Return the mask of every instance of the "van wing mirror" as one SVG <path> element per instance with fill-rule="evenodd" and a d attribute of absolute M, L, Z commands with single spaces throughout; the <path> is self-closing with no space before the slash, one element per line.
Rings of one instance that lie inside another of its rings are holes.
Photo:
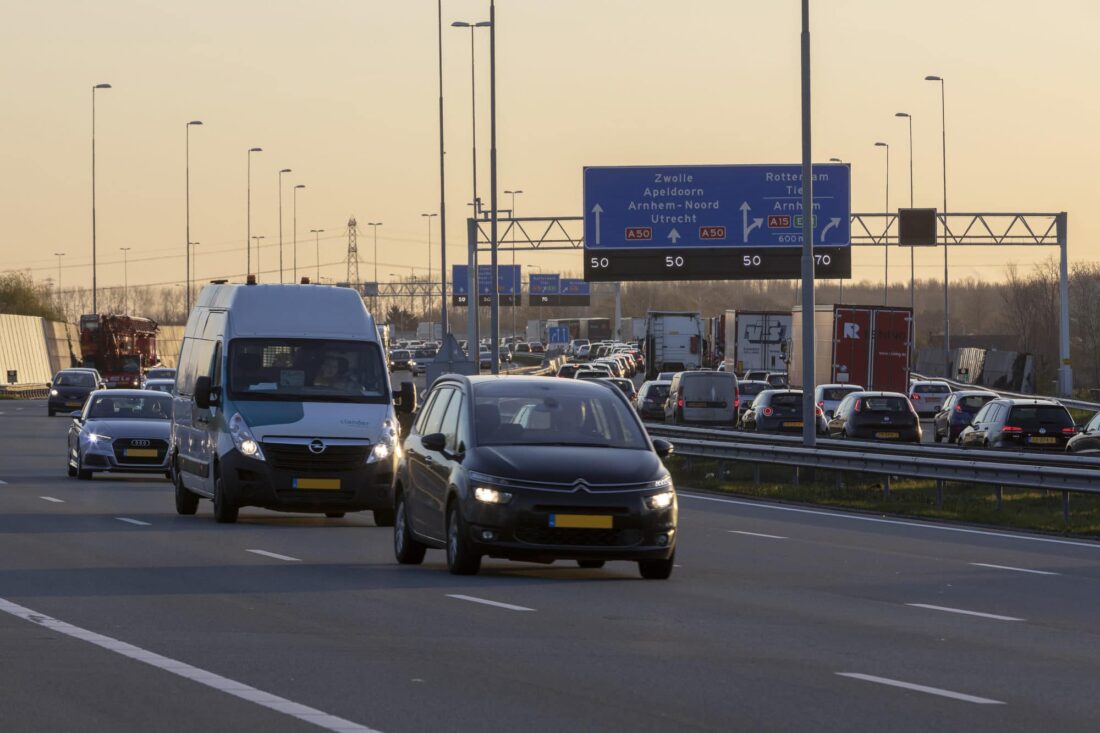
<path fill-rule="evenodd" d="M 411 414 L 415 412 L 417 407 L 417 394 L 415 384 L 411 382 L 403 382 L 400 389 L 393 392 L 393 397 L 397 411 L 402 413 Z"/>
<path fill-rule="evenodd" d="M 201 409 L 208 409 L 211 405 L 211 381 L 209 376 L 201 376 L 196 379 L 194 390 L 194 401 L 196 406 Z"/>

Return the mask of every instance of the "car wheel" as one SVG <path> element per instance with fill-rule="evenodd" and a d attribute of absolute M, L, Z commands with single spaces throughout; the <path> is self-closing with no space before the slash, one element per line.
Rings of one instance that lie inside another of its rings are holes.
<path fill-rule="evenodd" d="M 194 494 L 183 485 L 182 478 L 177 467 L 174 472 L 173 480 L 175 492 L 175 502 L 176 510 L 179 515 L 194 515 L 197 511 L 199 500 L 198 495 Z"/>
<path fill-rule="evenodd" d="M 48 408 L 48 416 L 50 417 L 54 417 L 56 413 L 55 410 L 51 409 Z"/>
<path fill-rule="evenodd" d="M 934 434 L 933 438 L 935 443 L 941 443 L 942 439 L 942 438 L 938 430 L 934 430 Z"/>
<path fill-rule="evenodd" d="M 75 473 L 78 480 L 83 480 L 87 481 L 92 479 L 92 471 L 83 468 L 82 457 L 78 450 L 77 457 L 77 468 L 75 469 Z"/>
<path fill-rule="evenodd" d="M 447 563 L 449 571 L 456 575 L 474 575 L 479 572 L 482 557 L 471 549 L 469 540 L 466 534 L 466 526 L 456 502 L 448 508 L 447 521 Z"/>
<path fill-rule="evenodd" d="M 239 507 L 231 502 L 225 495 L 223 482 L 219 472 L 215 482 L 214 499 L 214 518 L 217 523 L 224 523 L 231 524 L 237 522 L 239 513 Z"/>
<path fill-rule="evenodd" d="M 422 564 L 427 547 L 413 538 L 409 526 L 404 497 L 400 494 L 397 499 L 397 506 L 395 514 L 394 531 L 394 547 L 395 557 L 400 564 L 415 565 Z"/>
<path fill-rule="evenodd" d="M 674 553 L 666 560 L 643 560 L 638 562 L 640 574 L 644 579 L 662 580 L 670 578 L 674 564 Z"/>
<path fill-rule="evenodd" d="M 338 519 L 339 518 L 344 518 L 346 513 L 344 512 L 325 512 L 325 516 L 328 518 Z"/>
<path fill-rule="evenodd" d="M 604 567 L 606 561 L 598 560 L 576 560 L 578 567 L 586 569 L 598 569 Z"/>
<path fill-rule="evenodd" d="M 381 527 L 386 527 L 395 526 L 395 510 L 388 508 L 387 508 L 373 510 L 373 518 L 376 526 Z"/>
<path fill-rule="evenodd" d="M 67 473 L 68 477 L 73 478 L 77 477 L 77 469 L 72 466 L 71 463 L 67 463 Z"/>

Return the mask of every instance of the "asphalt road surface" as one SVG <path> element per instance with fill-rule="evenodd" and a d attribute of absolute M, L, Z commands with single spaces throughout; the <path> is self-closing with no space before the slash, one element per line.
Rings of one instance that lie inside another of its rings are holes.
<path fill-rule="evenodd" d="M 63 457 L 68 418 L 47 418 L 43 402 L 0 402 L 0 729 L 7 731 L 426 731 L 902 731 L 1096 731 L 1099 717 L 1100 641 L 1100 543 L 734 500 L 682 490 L 678 566 L 669 582 L 643 581 L 632 564 L 612 563 L 600 570 L 487 561 L 476 578 L 451 577 L 435 551 L 421 568 L 395 565 L 389 529 L 375 528 L 366 513 L 338 520 L 244 509 L 238 525 L 215 525 L 206 501 L 196 517 L 176 517 L 169 483 L 154 477 L 67 479 Z"/>

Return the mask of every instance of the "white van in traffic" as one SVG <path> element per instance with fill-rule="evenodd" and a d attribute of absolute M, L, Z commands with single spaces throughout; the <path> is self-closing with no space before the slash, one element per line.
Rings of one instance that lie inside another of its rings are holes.
<path fill-rule="evenodd" d="M 413 412 L 416 399 L 412 383 L 404 383 L 399 393 L 391 392 L 387 364 L 374 322 L 358 294 L 352 289 L 316 285 L 250 284 L 205 286 L 187 321 L 174 391 L 170 467 L 175 487 L 176 509 L 181 514 L 195 514 L 200 497 L 212 499 L 217 522 L 235 523 L 241 506 L 255 506 L 284 511 L 322 512 L 331 517 L 370 508 L 378 525 L 393 524 L 391 487 L 399 438 L 394 399 L 399 397 L 398 410 Z"/>

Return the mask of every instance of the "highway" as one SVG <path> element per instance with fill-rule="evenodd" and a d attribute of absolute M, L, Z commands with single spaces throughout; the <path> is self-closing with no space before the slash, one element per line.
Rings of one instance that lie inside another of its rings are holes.
<path fill-rule="evenodd" d="M 0 402 L 0 680 L 4 731 L 227 730 L 304 731 L 576 730 L 929 731 L 1094 731 L 1099 714 L 1100 644 L 1095 610 L 1100 604 L 1100 543 L 737 500 L 681 488 L 678 567 L 668 582 L 644 581 L 624 562 L 596 570 L 487 561 L 476 578 L 449 576 L 437 551 L 419 568 L 394 563 L 389 529 L 374 527 L 367 513 L 336 520 L 245 508 L 238 525 L 216 525 L 205 501 L 194 518 L 175 515 L 170 484 L 155 477 L 67 479 L 64 463 L 65 418 L 47 418 L 44 402 Z"/>

